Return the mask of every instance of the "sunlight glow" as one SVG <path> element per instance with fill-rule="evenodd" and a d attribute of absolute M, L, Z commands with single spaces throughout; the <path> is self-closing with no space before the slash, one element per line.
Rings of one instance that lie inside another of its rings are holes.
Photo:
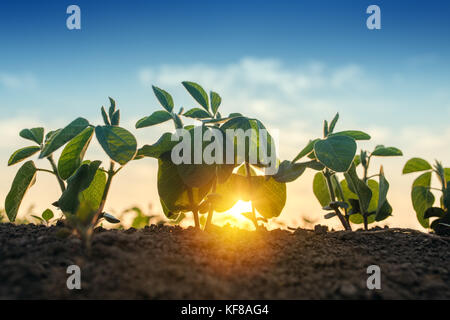
<path fill-rule="evenodd" d="M 241 214 L 243 213 L 252 211 L 251 201 L 246 202 L 241 200 L 239 200 L 231 209 L 225 212 L 221 213 L 215 213 L 213 220 L 216 225 L 222 226 L 228 224 L 234 227 L 237 227 L 243 229 L 249 230 L 253 230 L 254 226 L 252 222 Z"/>

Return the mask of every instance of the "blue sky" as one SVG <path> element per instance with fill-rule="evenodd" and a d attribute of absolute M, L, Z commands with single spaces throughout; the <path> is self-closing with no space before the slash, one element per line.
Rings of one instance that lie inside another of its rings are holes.
<path fill-rule="evenodd" d="M 181 88 L 180 82 L 184 80 L 198 81 L 207 89 L 218 91 L 223 97 L 223 108 L 228 112 L 240 111 L 260 118 L 270 126 L 280 129 L 281 139 L 280 153 L 283 158 L 291 157 L 311 136 L 320 134 L 320 122 L 340 111 L 343 126 L 369 130 L 379 140 L 372 143 L 396 144 L 404 150 L 405 157 L 421 155 L 431 160 L 436 157 L 445 160 L 450 154 L 447 141 L 450 136 L 447 121 L 450 115 L 450 41 L 450 3 L 445 1 L 143 1 L 50 1 L 18 1 L 0 2 L 0 110 L 3 117 L 0 121 L 0 129 L 5 138 L 0 144 L 0 154 L 4 164 L 10 153 L 23 144 L 16 136 L 22 126 L 41 125 L 62 126 L 79 115 L 100 121 L 99 108 L 112 95 L 121 107 L 124 124 L 132 129 L 135 121 L 159 108 L 150 88 L 151 83 L 158 85 L 173 93 L 176 103 L 186 107 L 193 106 L 192 100 Z M 66 7 L 72 3 L 81 7 L 82 30 L 67 30 L 66 25 Z M 365 9 L 373 3 L 381 7 L 381 30 L 367 30 Z M 397 174 L 404 160 L 392 160 L 392 173 L 399 195 L 411 182 Z M 152 130 L 136 133 L 150 144 L 155 141 L 159 132 Z M 307 180 L 292 187 L 307 193 L 311 186 Z M 15 168 L 0 168 L 0 174 L 12 179 Z M 154 179 L 154 163 L 152 168 L 144 179 Z M 410 210 L 407 198 L 398 207 Z M 0 199 L 7 191 L 7 186 L 1 186 Z M 144 193 L 136 202 L 146 201 Z M 318 210 L 312 203 L 306 209 Z M 139 178 L 139 174 L 130 173 L 129 177 Z M 299 203 L 292 202 L 290 209 Z"/>

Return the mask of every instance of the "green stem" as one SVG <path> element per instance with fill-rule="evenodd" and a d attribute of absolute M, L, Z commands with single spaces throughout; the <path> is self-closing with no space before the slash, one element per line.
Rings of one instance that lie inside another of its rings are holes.
<path fill-rule="evenodd" d="M 330 196 L 332 202 L 336 202 L 336 197 L 332 183 L 331 178 L 331 174 L 328 168 L 327 167 L 323 173 L 326 179 L 327 184 Z M 335 208 L 334 210 L 336 214 L 340 220 L 342 225 L 344 226 L 345 230 L 351 230 L 351 228 L 348 222 L 344 217 L 339 209 L 340 208 Z"/>
<path fill-rule="evenodd" d="M 113 161 L 110 162 L 110 167 L 108 171 L 108 175 L 105 187 L 100 204 L 99 208 L 96 214 L 94 221 L 94 226 L 98 221 L 100 216 L 104 209 L 109 191 L 112 182 L 112 178 L 113 178 L 115 174 L 114 169 L 114 165 L 115 165 Z"/>
<path fill-rule="evenodd" d="M 209 210 L 204 230 L 207 231 L 210 229 L 212 223 L 212 219 L 214 211 L 213 203 L 210 202 L 209 205 Z M 216 192 L 216 188 L 217 178 L 215 177 L 213 181 L 212 189 L 212 193 L 214 193 Z"/>
<path fill-rule="evenodd" d="M 192 210 L 192 211 L 194 218 L 195 228 L 199 229 L 200 227 L 198 212 L 198 208 L 197 207 L 194 203 L 193 199 L 193 195 L 192 188 L 189 187 L 188 190 L 188 195 Z"/>
<path fill-rule="evenodd" d="M 248 162 L 245 162 L 247 176 L 249 184 L 249 190 L 252 190 L 252 180 L 251 175 L 250 166 Z M 257 231 L 259 227 L 258 222 L 256 218 L 255 207 L 254 209 L 253 200 L 252 203 L 252 217 L 251 215 L 252 221 L 256 229 Z"/>
<path fill-rule="evenodd" d="M 55 163 L 53 157 L 53 155 L 51 155 L 48 157 L 47 158 L 51 165 L 53 170 L 53 172 L 57 179 L 60 186 L 62 192 L 66 191 L 65 190 L 65 184 L 61 177 L 59 175 L 56 164 Z"/>

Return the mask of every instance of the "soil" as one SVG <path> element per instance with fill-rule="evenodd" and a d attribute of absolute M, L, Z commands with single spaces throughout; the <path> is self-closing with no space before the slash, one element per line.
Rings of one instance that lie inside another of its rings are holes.
<path fill-rule="evenodd" d="M 152 225 L 140 230 L 107 230 L 100 228 L 96 230 L 90 258 L 85 255 L 78 239 L 74 237 L 61 238 L 56 235 L 59 226 L 16 225 L 5 223 L 0 225 L 0 299 L 289 299 L 450 299 L 450 238 L 440 237 L 406 229 L 382 229 L 352 232 L 340 231 L 327 232 L 326 228 L 316 226 L 315 230 L 298 229 L 294 231 L 274 230 L 245 231 L 229 227 L 215 228 L 211 233 L 177 227 Z M 81 290 L 67 290 L 67 267 L 73 263 L 81 267 Z M 368 276 L 367 267 L 375 264 L 381 268 L 381 290 L 368 290 L 366 284 Z"/>

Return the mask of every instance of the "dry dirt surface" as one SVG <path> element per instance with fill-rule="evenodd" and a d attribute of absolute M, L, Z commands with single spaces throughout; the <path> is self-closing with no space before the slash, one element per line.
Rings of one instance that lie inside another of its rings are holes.
<path fill-rule="evenodd" d="M 225 227 L 206 232 L 177 227 L 153 225 L 140 230 L 130 229 L 125 231 L 96 229 L 91 256 L 85 255 L 76 237 L 60 238 L 55 234 L 59 227 L 49 227 L 30 225 L 15 225 L 0 223 L 0 299 L 360 299 L 450 299 L 450 238 L 434 236 L 407 229 L 384 229 L 350 232 L 329 232 L 318 226 L 313 230 L 298 229 L 292 232 L 280 230 L 252 232 Z M 381 290 L 368 290 L 366 285 L 367 277 L 367 266 L 376 264 L 381 268 Z M 67 290 L 67 266 L 75 264 L 81 267 L 81 290 Z"/>

